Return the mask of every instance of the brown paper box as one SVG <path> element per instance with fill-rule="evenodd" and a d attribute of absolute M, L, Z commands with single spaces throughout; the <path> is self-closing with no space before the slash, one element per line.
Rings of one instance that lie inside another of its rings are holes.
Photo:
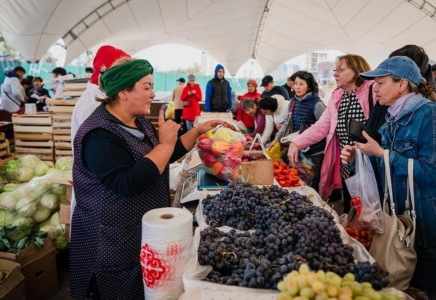
<path fill-rule="evenodd" d="M 254 156 L 265 156 L 267 160 L 262 160 L 247 162 L 242 162 L 241 164 L 243 171 L 243 175 L 245 180 L 255 185 L 272 185 L 274 182 L 274 166 L 273 161 L 268 155 L 268 154 L 260 150 L 254 150 L 250 151 L 244 151 L 244 154 L 250 154 Z"/>
<path fill-rule="evenodd" d="M 70 243 L 70 224 L 66 224 L 65 229 L 65 238 L 66 242 Z"/>
<path fill-rule="evenodd" d="M 70 203 L 62 203 L 60 207 L 60 223 L 63 224 L 70 224 L 70 221 L 71 207 Z"/>
<path fill-rule="evenodd" d="M 0 258 L 18 263 L 21 271 L 25 278 L 26 300 L 45 300 L 55 292 L 58 288 L 57 273 L 55 255 L 55 249 L 50 238 L 48 237 L 44 239 L 45 244 L 42 250 L 34 245 L 22 250 L 18 254 L 0 252 Z"/>
<path fill-rule="evenodd" d="M 4 279 L 0 284 L 0 300 L 25 300 L 26 298 L 24 281 L 24 277 L 20 270 L 20 265 L 17 263 L 5 260 L 0 260 L 0 271 L 7 273 L 6 277 Z"/>

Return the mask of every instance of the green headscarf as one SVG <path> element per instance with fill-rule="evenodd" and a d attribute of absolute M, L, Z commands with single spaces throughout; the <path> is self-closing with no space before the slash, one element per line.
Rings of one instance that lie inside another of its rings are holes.
<path fill-rule="evenodd" d="M 142 59 L 135 59 L 120 65 L 109 68 L 100 78 L 102 85 L 105 91 L 106 96 L 110 97 L 114 97 L 120 92 L 133 85 L 137 82 L 144 77 L 148 75 L 153 74 L 153 68 L 150 63 L 146 60 Z"/>

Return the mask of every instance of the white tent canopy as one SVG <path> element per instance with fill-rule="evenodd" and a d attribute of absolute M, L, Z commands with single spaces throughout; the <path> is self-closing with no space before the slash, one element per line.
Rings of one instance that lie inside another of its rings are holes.
<path fill-rule="evenodd" d="M 325 50 L 335 50 L 363 55 L 374 67 L 392 51 L 406 44 L 416 44 L 425 48 L 430 57 L 436 52 L 436 23 L 435 10 L 436 0 L 155 0 L 2 0 L 0 14 L 0 30 L 4 37 L 21 53 L 25 60 L 36 61 L 42 58 L 48 50 L 59 38 L 63 38 L 67 47 L 67 64 L 86 50 L 94 50 L 102 44 L 111 44 L 132 54 L 154 45 L 165 43 L 174 43 L 188 45 L 204 51 L 222 63 L 233 75 L 249 58 L 255 58 L 267 74 L 286 61 L 304 53 Z"/>

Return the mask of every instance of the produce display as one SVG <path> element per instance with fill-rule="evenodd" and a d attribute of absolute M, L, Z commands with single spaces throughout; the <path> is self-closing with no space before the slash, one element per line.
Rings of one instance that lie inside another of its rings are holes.
<path fill-rule="evenodd" d="M 250 150 L 251 147 L 253 143 L 254 139 L 249 134 L 245 134 L 244 136 L 246 140 L 245 149 L 246 150 Z M 261 150 L 261 146 L 260 143 L 255 142 L 251 150 Z"/>
<path fill-rule="evenodd" d="M 293 168 L 288 168 L 288 165 L 284 163 L 280 163 L 278 160 L 274 161 L 274 176 L 280 186 L 285 187 L 296 187 L 300 186 L 300 178 L 298 177 L 298 173 L 297 169 Z"/>
<path fill-rule="evenodd" d="M 33 226 L 21 225 L 19 226 L 6 226 L 0 229 L 0 252 L 17 253 L 22 250 L 32 245 L 36 245 L 40 250 L 44 245 L 44 239 L 48 232 L 41 231 L 37 226 Z"/>
<path fill-rule="evenodd" d="M 202 202 L 204 218 L 210 226 L 200 232 L 200 242 L 198 250 L 198 257 L 200 265 L 210 265 L 214 270 L 208 274 L 206 280 L 216 283 L 254 288 L 276 289 L 279 282 L 289 273 L 300 268 L 301 264 L 307 264 L 312 270 L 321 270 L 343 276 L 348 273 L 352 273 L 358 282 L 369 282 L 375 290 L 379 290 L 388 285 L 387 273 L 374 264 L 367 262 L 354 263 L 353 248 L 343 243 L 340 232 L 331 213 L 321 207 L 314 206 L 307 196 L 285 190 L 277 186 L 259 187 L 238 181 L 233 181 L 217 195 L 208 195 Z M 235 228 L 227 232 L 217 228 L 225 225 Z M 243 230 L 246 232 L 238 232 L 234 229 Z"/>
<path fill-rule="evenodd" d="M 399 300 L 396 295 L 375 291 L 370 283 L 366 282 L 360 283 L 355 280 L 355 276 L 351 273 L 347 273 L 342 277 L 334 273 L 321 270 L 316 272 L 310 271 L 306 264 L 302 264 L 297 272 L 294 270 L 285 277 L 277 286 L 280 293 L 276 300 L 308 300 L 312 299 L 319 300 L 331 300 L 335 299 L 344 300 Z"/>
<path fill-rule="evenodd" d="M 197 141 L 197 146 L 199 149 L 199 155 L 202 161 L 204 170 L 208 173 L 224 180 L 241 179 L 243 174 L 241 166 L 241 160 L 244 149 L 245 140 L 241 134 L 224 127 L 219 127 L 200 136 Z"/>
<path fill-rule="evenodd" d="M 40 160 L 36 157 L 32 155 L 26 155 L 16 160 L 10 160 L 5 163 L 3 169 L 9 181 L 15 183 L 24 183 L 30 181 L 33 177 L 42 176 L 49 172 L 53 170 L 53 164 L 49 162 L 45 162 Z"/>

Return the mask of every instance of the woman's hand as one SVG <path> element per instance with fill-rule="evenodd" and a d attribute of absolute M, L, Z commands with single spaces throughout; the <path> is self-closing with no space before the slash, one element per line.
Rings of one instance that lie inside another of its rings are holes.
<path fill-rule="evenodd" d="M 382 158 L 385 150 L 373 139 L 364 131 L 362 133 L 364 137 L 368 142 L 364 144 L 365 143 L 360 143 L 356 142 L 356 148 L 360 150 L 362 154 L 371 155 L 373 155 Z"/>
<path fill-rule="evenodd" d="M 298 162 L 298 157 L 299 151 L 297 145 L 294 143 L 290 143 L 288 152 L 288 156 L 290 164 L 294 167 L 296 162 Z"/>
<path fill-rule="evenodd" d="M 356 146 L 346 145 L 341 152 L 341 153 L 340 157 L 343 164 L 346 164 L 354 162 L 355 158 Z"/>
<path fill-rule="evenodd" d="M 268 147 L 268 151 L 269 150 L 279 141 L 277 140 L 273 140 Z"/>
<path fill-rule="evenodd" d="M 174 148 L 178 138 L 178 130 L 179 132 L 181 126 L 173 121 L 169 120 L 165 121 L 164 116 L 164 111 L 160 108 L 158 121 L 159 129 L 159 144 L 167 145 L 173 148 Z"/>
<path fill-rule="evenodd" d="M 279 132 L 280 130 L 281 129 L 283 125 L 279 124 L 280 125 L 276 125 L 276 128 Z"/>
<path fill-rule="evenodd" d="M 199 135 L 203 134 L 215 128 L 216 126 L 221 125 L 225 127 L 230 128 L 231 125 L 226 122 L 219 120 L 211 120 L 197 126 L 196 128 L 198 132 Z"/>

